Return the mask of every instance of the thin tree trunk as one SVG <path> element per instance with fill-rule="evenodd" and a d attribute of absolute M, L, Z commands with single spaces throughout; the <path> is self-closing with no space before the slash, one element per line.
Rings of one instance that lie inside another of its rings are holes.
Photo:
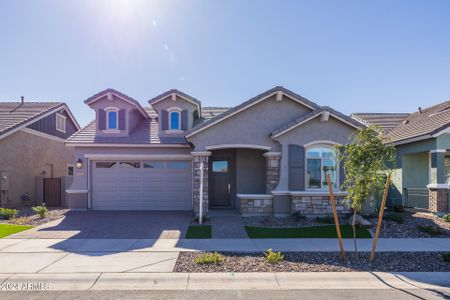
<path fill-rule="evenodd" d="M 356 223 L 355 225 L 356 218 L 356 214 L 357 212 L 355 208 L 354 211 L 352 223 L 352 225 L 354 241 L 355 256 L 355 258 L 358 251 L 357 247 L 356 232 Z"/>

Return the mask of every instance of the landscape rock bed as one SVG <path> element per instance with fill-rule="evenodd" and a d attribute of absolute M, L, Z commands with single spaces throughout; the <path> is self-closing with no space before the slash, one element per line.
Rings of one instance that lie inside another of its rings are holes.
<path fill-rule="evenodd" d="M 420 212 L 407 212 L 402 213 L 396 213 L 403 216 L 404 220 L 403 224 L 387 220 L 383 220 L 380 232 L 380 238 L 450 238 L 450 222 L 445 222 L 440 218 L 430 213 Z M 438 228 L 442 233 L 438 235 L 431 235 L 418 229 L 419 226 L 430 226 L 434 228 Z M 375 230 L 377 222 L 375 218 L 372 219 L 373 229 Z"/>
<path fill-rule="evenodd" d="M 361 252 L 356 255 L 353 253 L 347 253 L 348 261 L 342 261 L 338 252 L 290 252 L 284 253 L 285 257 L 284 261 L 277 264 L 269 264 L 261 253 L 248 254 L 223 252 L 224 260 L 222 263 L 214 264 L 199 264 L 195 263 L 195 258 L 202 252 L 181 252 L 174 268 L 174 272 L 289 272 L 349 272 L 368 271 L 391 272 L 450 272 L 450 263 L 444 261 L 442 257 L 442 253 L 436 252 L 389 252 L 377 253 L 375 260 L 371 263 L 367 263 L 370 253 L 366 252 Z"/>
<path fill-rule="evenodd" d="M 317 226 L 324 225 L 330 225 L 329 223 L 317 222 L 315 218 L 304 218 L 297 221 L 292 216 L 286 217 L 261 216 L 260 216 L 256 217 L 242 217 L 243 223 L 246 226 L 265 227 L 272 228 L 295 227 Z M 343 218 L 340 219 L 341 225 L 346 223 Z M 334 222 L 330 223 L 334 225 Z"/>
<path fill-rule="evenodd" d="M 45 218 L 40 218 L 39 215 L 32 211 L 31 207 L 21 207 L 23 208 L 18 208 L 19 212 L 17 219 L 21 219 L 21 221 L 27 221 L 17 225 L 29 225 L 36 226 L 41 225 L 48 222 L 63 218 L 64 216 L 69 210 L 65 208 L 55 207 L 48 207 L 49 210 Z M 0 217 L 0 223 L 7 224 L 17 224 L 17 220 L 12 219 L 10 220 L 1 219 Z"/>

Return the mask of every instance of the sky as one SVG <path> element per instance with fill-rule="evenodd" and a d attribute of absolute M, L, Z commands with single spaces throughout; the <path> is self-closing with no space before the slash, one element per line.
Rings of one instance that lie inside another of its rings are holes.
<path fill-rule="evenodd" d="M 450 1 L 380 0 L 375 1 L 357 0 L 304 1 L 296 0 L 167 0 L 161 1 L 97 0 L 0 0 L 0 101 L 19 101 L 20 96 L 25 96 L 26 101 L 65 101 L 82 125 L 94 118 L 94 112 L 82 102 L 94 94 L 108 88 L 119 90 L 146 106 L 149 99 L 172 88 L 178 89 L 202 101 L 203 106 L 234 106 L 275 86 L 281 85 L 321 105 L 328 106 L 347 114 L 354 112 L 411 112 L 450 99 Z"/>

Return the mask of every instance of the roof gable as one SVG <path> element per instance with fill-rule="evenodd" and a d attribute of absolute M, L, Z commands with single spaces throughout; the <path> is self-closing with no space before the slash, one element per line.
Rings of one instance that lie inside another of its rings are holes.
<path fill-rule="evenodd" d="M 328 119 L 329 115 L 340 121 L 356 129 L 361 129 L 364 125 L 341 113 L 334 110 L 329 107 L 324 106 L 309 113 L 299 118 L 272 132 L 271 135 L 272 138 L 277 138 L 294 129 L 299 126 L 308 122 L 320 116 Z"/>
<path fill-rule="evenodd" d="M 214 125 L 219 123 L 224 120 L 237 114 L 261 102 L 274 96 L 280 97 L 285 96 L 292 100 L 297 102 L 312 110 L 320 108 L 317 104 L 281 86 L 277 86 L 258 95 L 214 117 L 204 122 L 197 125 L 191 129 L 186 137 L 188 138 Z"/>
<path fill-rule="evenodd" d="M 17 102 L 0 102 L 0 138 L 3 138 L 15 132 L 15 131 L 25 127 L 62 109 L 66 111 L 78 131 L 80 127 L 67 105 L 62 102 L 23 102 L 25 103 Z"/>
<path fill-rule="evenodd" d="M 113 95 L 117 97 L 117 98 L 130 104 L 136 107 L 140 113 L 145 117 L 143 118 L 148 118 L 147 114 L 143 108 L 139 103 L 138 101 L 118 91 L 111 88 L 107 89 L 102 91 L 90 97 L 83 102 L 87 104 L 88 105 L 90 105 L 96 102 L 105 98 L 106 97 L 109 99 Z"/>
<path fill-rule="evenodd" d="M 170 90 L 165 92 L 149 100 L 148 102 L 150 105 L 154 105 L 170 97 L 173 99 L 173 97 L 177 96 L 185 101 L 186 101 L 192 104 L 197 107 L 199 111 L 199 115 L 201 115 L 201 102 L 197 99 L 187 94 L 176 89 L 172 89 Z"/>

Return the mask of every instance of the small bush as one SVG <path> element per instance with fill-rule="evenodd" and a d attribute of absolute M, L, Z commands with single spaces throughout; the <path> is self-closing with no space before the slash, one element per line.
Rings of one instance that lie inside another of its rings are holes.
<path fill-rule="evenodd" d="M 399 224 L 403 224 L 404 222 L 404 217 L 400 214 L 391 214 L 393 213 L 384 215 L 383 219 L 386 220 L 395 222 Z"/>
<path fill-rule="evenodd" d="M 316 217 L 316 222 L 320 223 L 329 224 L 334 224 L 334 218 L 331 216 L 326 216 L 322 217 Z"/>
<path fill-rule="evenodd" d="M 23 216 L 25 217 L 18 217 L 11 219 L 11 222 L 16 225 L 25 225 L 30 224 L 28 223 L 32 220 L 31 219 L 30 217 Z"/>
<path fill-rule="evenodd" d="M 0 216 L 5 219 L 8 220 L 15 218 L 18 215 L 19 211 L 15 209 L 1 208 L 0 209 Z"/>
<path fill-rule="evenodd" d="M 403 212 L 405 211 L 403 206 L 401 205 L 394 205 L 393 208 L 394 211 L 398 213 Z"/>
<path fill-rule="evenodd" d="M 442 219 L 446 222 L 450 222 L 450 214 L 447 214 L 443 216 Z"/>
<path fill-rule="evenodd" d="M 284 255 L 280 252 L 273 252 L 272 249 L 268 249 L 264 254 L 267 261 L 268 262 L 272 264 L 276 264 L 283 261 L 284 259 Z"/>
<path fill-rule="evenodd" d="M 442 256 L 443 260 L 448 263 L 450 263 L 450 252 L 446 252 L 448 253 L 443 253 Z"/>
<path fill-rule="evenodd" d="M 422 226 L 420 225 L 416 227 L 419 229 L 419 230 L 432 236 L 437 236 L 442 234 L 443 233 L 441 229 L 436 227 L 430 226 Z"/>
<path fill-rule="evenodd" d="M 306 218 L 306 216 L 305 216 L 299 212 L 293 212 L 295 213 L 291 213 L 293 214 L 291 215 L 296 222 L 298 222 Z"/>
<path fill-rule="evenodd" d="M 209 222 L 210 218 L 207 216 L 205 214 L 202 218 L 202 223 L 206 223 Z M 199 224 L 199 217 L 197 216 L 193 219 L 193 223 L 198 224 Z"/>
<path fill-rule="evenodd" d="M 48 210 L 44 203 L 43 205 L 37 206 L 32 207 L 32 210 L 40 216 L 40 218 L 45 218 L 46 214 L 47 216 Z"/>
<path fill-rule="evenodd" d="M 213 253 L 205 253 L 201 254 L 195 258 L 195 263 L 200 264 L 218 264 L 224 261 L 224 256 L 216 252 Z"/>

